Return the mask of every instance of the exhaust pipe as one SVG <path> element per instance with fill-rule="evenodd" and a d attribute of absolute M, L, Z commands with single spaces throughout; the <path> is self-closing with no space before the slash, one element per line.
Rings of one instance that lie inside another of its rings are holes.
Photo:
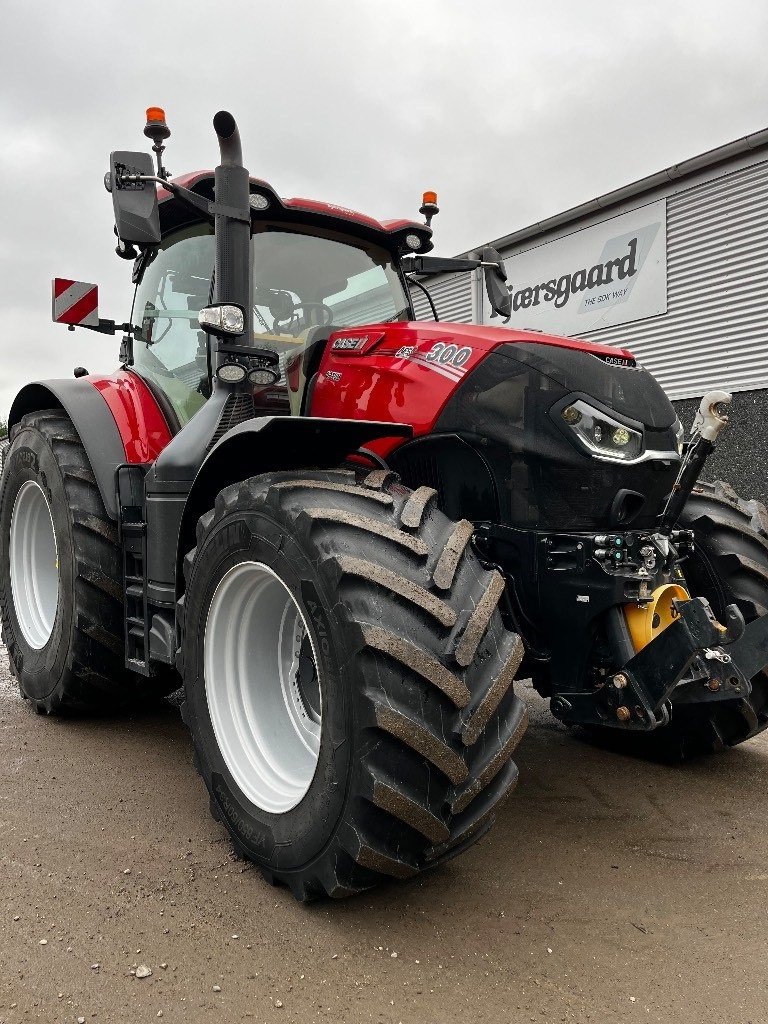
<path fill-rule="evenodd" d="M 213 126 L 218 139 L 221 163 L 215 168 L 215 201 L 213 205 L 216 241 L 214 295 L 214 302 L 236 304 L 244 309 L 245 329 L 242 338 L 227 342 L 228 346 L 249 347 L 253 345 L 250 257 L 249 171 L 242 166 L 242 146 L 236 122 L 232 114 L 226 111 L 218 111 L 213 120 Z M 220 353 L 214 364 L 215 369 L 222 360 Z"/>
<path fill-rule="evenodd" d="M 213 123 L 214 129 L 218 137 L 222 166 L 242 166 L 242 149 L 239 131 L 234 118 L 228 111 L 220 111 L 214 116 Z"/>

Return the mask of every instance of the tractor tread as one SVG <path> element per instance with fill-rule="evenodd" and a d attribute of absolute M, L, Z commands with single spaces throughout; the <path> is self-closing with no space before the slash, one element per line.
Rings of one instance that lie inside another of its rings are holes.
<path fill-rule="evenodd" d="M 407 879 L 415 876 L 418 872 L 417 866 L 403 859 L 385 853 L 362 841 L 358 850 L 354 855 L 354 859 L 358 865 L 383 875 L 398 879 Z"/>
<path fill-rule="evenodd" d="M 180 661 L 185 667 L 187 696 L 183 711 L 197 747 L 212 742 L 201 730 L 200 633 L 206 580 L 221 552 L 216 540 L 234 519 L 246 516 L 252 541 L 241 531 L 243 551 L 261 551 L 260 529 L 276 559 L 304 560 L 320 582 L 312 584 L 331 610 L 351 676 L 352 721 L 350 769 L 340 816 L 321 851 L 303 866 L 288 867 L 282 854 L 265 854 L 242 833 L 230 813 L 220 815 L 238 848 L 255 861 L 269 880 L 287 885 L 298 899 L 340 898 L 364 891 L 386 878 L 409 878 L 469 845 L 493 823 L 497 806 L 514 787 L 519 772 L 511 759 L 527 722 L 527 711 L 511 684 L 522 657 L 521 638 L 507 631 L 497 607 L 504 583 L 500 574 L 483 568 L 471 546 L 471 523 L 450 524 L 436 504 L 434 488 L 405 489 L 391 470 L 305 470 L 266 473 L 225 489 L 198 523 L 195 548 L 183 558 L 187 592 L 177 619 L 185 625 Z M 211 759 L 200 755 L 201 773 L 213 794 Z"/>
<path fill-rule="evenodd" d="M 482 695 L 477 705 L 472 712 L 462 731 L 462 740 L 467 747 L 475 743 L 500 703 L 512 685 L 517 671 L 522 661 L 524 650 L 522 640 L 518 637 L 513 637 L 503 667 Z"/>
<path fill-rule="evenodd" d="M 421 525 L 423 517 L 430 502 L 438 495 L 434 488 L 426 486 L 420 486 L 410 495 L 403 508 L 400 515 L 400 520 L 403 525 L 417 530 Z"/>
<path fill-rule="evenodd" d="M 103 539 L 109 544 L 116 547 L 118 543 L 117 529 L 113 523 L 89 512 L 76 508 L 72 512 L 74 525 L 83 529 Z"/>
<path fill-rule="evenodd" d="M 358 576 L 396 594 L 424 610 L 444 626 L 452 626 L 456 622 L 457 614 L 449 605 L 409 578 L 386 567 L 368 560 L 346 555 L 338 555 L 335 560 L 343 574 Z"/>
<path fill-rule="evenodd" d="M 486 758 L 485 763 L 474 770 L 478 772 L 471 782 L 457 796 L 452 805 L 452 811 L 455 815 L 461 812 L 486 788 L 508 761 L 519 742 L 528 725 L 527 709 L 523 707 L 518 707 L 506 729 L 507 737 L 497 749 L 491 752 L 490 756 Z"/>
<path fill-rule="evenodd" d="M 428 547 L 421 539 L 389 525 L 369 517 L 350 512 L 342 509 L 330 508 L 310 507 L 304 511 L 313 520 L 337 523 L 354 527 L 387 539 L 411 551 L 420 557 L 426 557 L 429 552 Z"/>
<path fill-rule="evenodd" d="M 363 625 L 363 637 L 367 645 L 391 657 L 415 672 L 446 695 L 459 708 L 463 708 L 469 703 L 471 695 L 466 683 L 453 672 L 445 667 L 439 660 L 410 642 L 379 626 L 371 625 Z"/>
<path fill-rule="evenodd" d="M 369 472 L 362 481 L 363 486 L 383 491 L 388 484 L 399 479 L 396 473 L 387 469 L 379 469 Z"/>
<path fill-rule="evenodd" d="M 491 618 L 498 605 L 500 598 L 505 588 L 504 578 L 498 571 L 492 570 L 490 581 L 480 599 L 477 603 L 459 637 L 455 653 L 455 658 L 458 664 L 466 667 L 471 663 L 484 636 Z"/>
<path fill-rule="evenodd" d="M 116 601 L 122 608 L 123 598 L 122 588 L 117 581 L 100 570 L 89 565 L 85 561 L 78 560 L 76 564 L 77 579 L 87 584 Z"/>
<path fill-rule="evenodd" d="M 456 523 L 436 564 L 433 575 L 433 584 L 441 590 L 449 590 L 451 586 L 460 561 L 466 547 L 472 538 L 474 531 L 474 525 L 465 519 Z"/>
<path fill-rule="evenodd" d="M 364 498 L 389 507 L 394 503 L 391 495 L 372 489 L 362 489 L 356 486 L 330 481 L 325 481 L 296 479 L 298 480 L 281 481 L 273 485 L 275 490 L 293 490 L 302 488 L 316 489 L 322 491 L 332 491 Z"/>
<path fill-rule="evenodd" d="M 407 795 L 391 783 L 376 779 L 373 786 L 372 801 L 375 805 L 406 825 L 422 834 L 432 843 L 444 842 L 449 838 L 450 832 L 445 823 L 421 803 Z"/>
<path fill-rule="evenodd" d="M 410 748 L 441 771 L 455 786 L 466 779 L 470 771 L 464 759 L 448 745 L 446 741 L 424 726 L 406 715 L 390 707 L 378 705 L 375 710 L 375 717 L 377 726 Z"/>

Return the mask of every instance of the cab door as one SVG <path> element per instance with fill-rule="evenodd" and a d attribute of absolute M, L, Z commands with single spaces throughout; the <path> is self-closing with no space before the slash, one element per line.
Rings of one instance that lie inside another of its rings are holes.
<path fill-rule="evenodd" d="M 172 233 L 165 239 L 154 257 L 146 264 L 136 290 L 131 320 L 134 326 L 134 370 L 164 397 L 177 422 L 170 425 L 175 429 L 183 427 L 203 405 L 211 393 L 210 358 L 207 335 L 200 329 L 197 318 L 198 311 L 209 303 L 215 256 L 214 231 L 207 225 L 198 224 Z"/>

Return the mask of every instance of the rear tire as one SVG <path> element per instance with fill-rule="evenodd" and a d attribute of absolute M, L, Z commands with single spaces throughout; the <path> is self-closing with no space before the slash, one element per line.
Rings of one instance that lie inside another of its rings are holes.
<path fill-rule="evenodd" d="M 268 881 L 288 884 L 298 899 L 354 894 L 389 878 L 408 878 L 463 849 L 490 828 L 500 803 L 516 785 L 518 770 L 510 757 L 526 725 L 526 709 L 511 687 L 522 653 L 521 640 L 504 628 L 497 605 L 504 584 L 500 574 L 483 569 L 472 549 L 470 523 L 452 524 L 437 508 L 431 488 L 410 492 L 386 469 L 365 474 L 339 470 L 267 474 L 224 489 L 197 527 L 197 546 L 185 559 L 186 592 L 179 609 L 184 622 L 182 657 L 186 696 L 183 714 L 193 736 L 197 766 L 210 792 L 212 813 L 226 826 L 238 851 L 258 864 Z M 269 633 L 284 634 L 283 626 L 264 628 L 267 614 L 297 630 L 296 652 L 308 631 L 318 684 L 307 667 L 294 669 L 307 715 L 319 723 L 315 762 L 308 762 L 292 741 L 284 746 L 294 760 L 283 757 L 273 736 L 286 727 L 294 701 L 267 677 L 282 664 L 269 645 Z M 279 778 L 264 782 L 267 761 Z M 272 593 L 272 613 L 261 597 Z M 230 680 L 220 678 L 229 664 Z"/>
<path fill-rule="evenodd" d="M 13 430 L 12 442 L 5 456 L 0 489 L 0 621 L 13 675 L 17 678 L 22 696 L 32 701 L 39 713 L 56 714 L 112 711 L 132 701 L 170 692 L 180 684 L 175 674 L 162 680 L 145 680 L 127 671 L 124 665 L 122 562 L 116 527 L 107 515 L 86 452 L 72 422 L 60 408 L 27 414 Z M 26 543 L 21 535 L 33 519 L 40 522 L 39 532 Z M 50 571 L 51 551 L 58 571 Z"/>
<path fill-rule="evenodd" d="M 759 501 L 741 499 L 726 482 L 699 483 L 686 505 L 679 526 L 695 531 L 695 553 L 683 563 L 683 569 L 691 594 L 707 598 L 720 621 L 724 621 L 725 607 L 730 603 L 737 604 L 747 623 L 768 612 L 768 512 Z M 752 679 L 752 691 L 749 697 L 725 702 L 697 705 L 677 705 L 672 722 L 676 751 L 683 758 L 718 752 L 748 740 L 768 727 L 768 673 L 764 670 Z"/>

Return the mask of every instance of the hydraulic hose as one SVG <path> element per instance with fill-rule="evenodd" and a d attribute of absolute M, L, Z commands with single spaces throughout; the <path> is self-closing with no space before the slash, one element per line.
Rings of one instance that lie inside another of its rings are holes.
<path fill-rule="evenodd" d="M 730 393 L 720 390 L 716 390 L 706 393 L 702 399 L 693 427 L 693 439 L 681 467 L 678 477 L 661 518 L 659 529 L 662 534 L 670 535 L 698 479 L 708 457 L 714 449 L 720 434 L 728 422 L 728 417 L 719 411 L 719 406 L 729 404 L 733 398 Z"/>

